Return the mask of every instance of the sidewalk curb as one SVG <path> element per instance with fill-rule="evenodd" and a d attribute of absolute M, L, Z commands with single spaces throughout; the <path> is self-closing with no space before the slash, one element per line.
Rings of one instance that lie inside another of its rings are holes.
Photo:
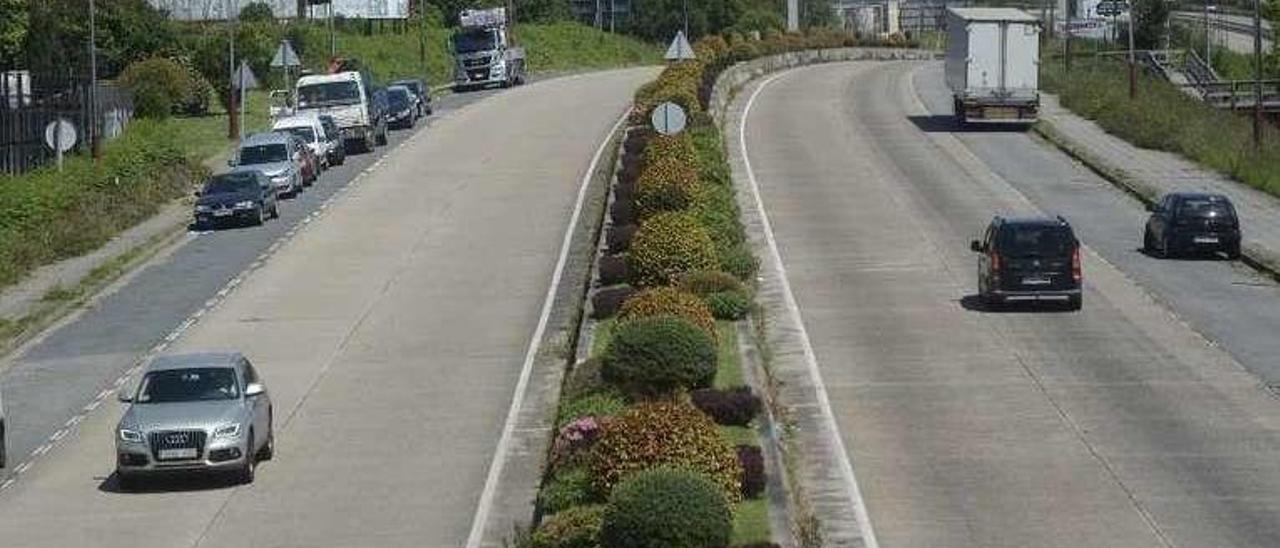
<path fill-rule="evenodd" d="M 1146 205 L 1152 205 L 1161 193 L 1130 174 L 1123 168 L 1115 166 L 1084 149 L 1059 131 L 1049 120 L 1042 118 L 1031 129 L 1057 148 L 1121 190 L 1133 196 Z M 1242 242 L 1240 262 L 1275 279 L 1280 281 L 1280 257 L 1257 245 L 1247 240 Z"/>

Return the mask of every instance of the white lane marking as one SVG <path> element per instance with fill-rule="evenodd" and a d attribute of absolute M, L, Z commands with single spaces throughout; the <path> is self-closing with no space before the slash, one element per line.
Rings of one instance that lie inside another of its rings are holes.
<path fill-rule="evenodd" d="M 15 483 L 15 479 L 11 478 L 3 482 L 3 484 L 0 484 L 0 490 L 4 490 L 8 488 Z"/>
<path fill-rule="evenodd" d="M 48 451 L 51 447 L 50 443 L 46 443 L 36 448 L 32 453 L 32 456 L 39 456 L 43 454 Z"/>
<path fill-rule="evenodd" d="M 54 432 L 54 434 L 49 439 L 54 442 L 61 440 L 64 436 L 65 437 L 68 432 L 67 428 L 71 427 L 69 424 L 68 426 L 58 430 Z"/>
<path fill-rule="evenodd" d="M 578 224 L 588 188 L 596 172 L 600 159 L 620 127 L 629 116 L 630 107 L 619 117 L 597 149 L 581 181 L 569 224 L 565 231 L 555 269 L 543 303 L 538 323 L 529 344 L 519 378 L 505 422 L 502 433 L 489 468 L 486 480 L 473 521 L 466 548 L 479 548 L 493 503 L 498 481 L 505 466 L 507 451 L 511 441 L 537 352 L 551 314 L 556 294 L 568 257 L 574 233 Z"/>
<path fill-rule="evenodd" d="M 27 461 L 17 466 L 14 470 L 14 475 L 20 475 L 24 473 L 29 469 L 31 465 L 31 461 Z"/>
<path fill-rule="evenodd" d="M 750 163 L 746 140 L 746 128 L 752 106 L 759 95 L 770 83 L 791 71 L 787 71 L 768 78 L 755 89 L 749 98 L 739 121 L 739 145 L 749 185 L 763 229 L 771 260 L 781 282 L 785 306 L 797 329 L 811 381 L 814 385 L 819 409 L 838 454 L 839 466 L 847 495 L 854 506 L 854 513 L 863 537 L 864 545 L 868 548 L 878 548 L 878 543 L 854 471 L 852 463 L 843 441 L 825 386 L 811 342 L 796 300 L 759 190 L 759 186 Z"/>

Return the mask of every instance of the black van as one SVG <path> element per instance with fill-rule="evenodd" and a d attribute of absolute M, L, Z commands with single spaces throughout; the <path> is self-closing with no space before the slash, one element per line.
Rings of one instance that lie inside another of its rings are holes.
<path fill-rule="evenodd" d="M 991 221 L 981 241 L 973 241 L 970 249 L 979 254 L 978 271 L 979 296 L 985 304 L 992 307 L 1011 302 L 1032 301 L 1064 301 L 1072 311 L 1082 307 L 1082 275 L 1080 246 L 1069 223 L 1063 217 L 1049 218 L 1042 217 L 1008 218 L 997 216 Z"/>

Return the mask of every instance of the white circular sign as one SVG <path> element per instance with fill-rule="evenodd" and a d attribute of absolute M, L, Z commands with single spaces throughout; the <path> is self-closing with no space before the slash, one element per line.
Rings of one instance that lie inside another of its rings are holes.
<path fill-rule="evenodd" d="M 664 102 L 655 107 L 651 115 L 651 122 L 656 131 L 664 135 L 672 135 L 680 132 L 684 129 L 687 119 L 684 110 L 678 105 L 672 102 Z"/>
<path fill-rule="evenodd" d="M 61 152 L 65 152 L 74 147 L 77 137 L 77 133 L 74 125 L 65 119 L 59 119 L 48 124 L 45 131 L 45 142 L 51 149 Z"/>

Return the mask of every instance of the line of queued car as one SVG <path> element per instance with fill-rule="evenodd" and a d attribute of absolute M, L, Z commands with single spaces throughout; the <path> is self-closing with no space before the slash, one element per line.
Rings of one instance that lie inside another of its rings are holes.
<path fill-rule="evenodd" d="M 984 306 L 992 310 L 1008 303 L 1053 301 L 1064 302 L 1070 310 L 1078 310 L 1082 307 L 1083 277 L 1079 243 L 1069 222 L 1063 217 L 997 217 L 990 222 L 981 240 L 971 241 L 971 250 L 978 254 L 978 295 Z M 1225 195 L 1200 192 L 1169 192 L 1147 208 L 1151 213 L 1143 229 L 1143 252 L 1150 256 L 1164 258 L 1188 256 L 1223 256 L 1230 261 L 1241 257 L 1241 226 L 1235 208 Z"/>
<path fill-rule="evenodd" d="M 196 194 L 192 222 L 198 231 L 226 225 L 260 225 L 279 216 L 280 203 L 284 199 L 296 197 L 313 184 L 323 172 L 346 161 L 348 146 L 335 119 L 330 115 L 305 111 L 276 119 L 270 131 L 247 136 L 240 144 L 233 158 L 227 162 L 231 171 L 210 177 Z M 382 109 L 388 127 L 399 129 L 412 129 L 418 120 L 432 113 L 428 86 L 421 80 L 399 80 L 384 90 L 386 101 Z"/>

